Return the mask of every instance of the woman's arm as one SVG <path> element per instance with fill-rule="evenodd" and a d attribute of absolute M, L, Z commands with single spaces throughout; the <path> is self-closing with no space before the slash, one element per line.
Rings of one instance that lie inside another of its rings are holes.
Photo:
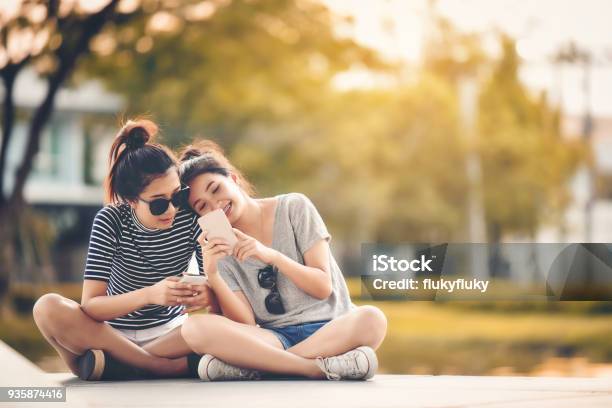
<path fill-rule="evenodd" d="M 92 318 L 99 321 L 107 321 L 127 314 L 141 308 L 147 304 L 146 297 L 145 288 L 141 289 L 121 295 L 109 296 L 106 295 L 107 283 L 102 281 L 92 280 L 85 280 L 83 284 L 83 288 L 81 304 L 81 309 Z"/>
<path fill-rule="evenodd" d="M 329 268 L 329 259 L 330 253 L 329 244 L 323 239 L 312 246 L 309 250 L 304 253 L 304 258 L 305 266 L 288 257 L 280 252 L 273 250 L 275 254 L 272 258 L 270 263 L 286 276 L 299 288 L 311 296 L 321 300 L 328 298 L 331 294 L 333 289 L 331 275 Z"/>
<path fill-rule="evenodd" d="M 239 230 L 234 228 L 234 231 L 239 240 L 233 252 L 238 260 L 243 261 L 247 258 L 252 256 L 257 258 L 266 263 L 276 266 L 278 270 L 286 276 L 298 287 L 309 295 L 322 300 L 330 296 L 332 292 L 332 285 L 331 274 L 329 268 L 329 262 L 330 252 L 329 245 L 325 239 L 321 239 L 313 245 L 304 254 L 304 258 L 305 266 L 299 263 L 279 252 L 262 244 L 254 238 L 245 234 Z"/>
<path fill-rule="evenodd" d="M 224 280 L 217 272 L 213 274 L 209 274 L 209 282 L 216 296 L 223 315 L 228 318 L 237 322 L 252 325 L 256 324 L 254 313 L 250 304 L 243 292 L 239 291 L 232 291 Z"/>
<path fill-rule="evenodd" d="M 204 266 L 208 279 L 208 283 L 213 290 L 215 294 L 223 315 L 234 321 L 251 325 L 256 324 L 253 310 L 243 293 L 238 291 L 234 292 L 219 274 L 218 265 L 219 260 L 231 253 L 228 243 L 223 238 L 214 238 L 206 241 L 207 231 L 203 231 L 197 240 L 201 246 L 204 259 Z"/>
<path fill-rule="evenodd" d="M 92 318 L 98 321 L 108 321 L 125 315 L 139 309 L 149 304 L 157 304 L 167 306 L 175 306 L 181 304 L 182 297 L 189 297 L 193 292 L 187 289 L 188 285 L 179 282 L 179 277 L 169 277 L 151 286 L 135 290 L 124 294 L 108 296 L 106 295 L 107 283 L 102 281 L 92 280 L 84 280 L 81 304 L 81 309 Z"/>

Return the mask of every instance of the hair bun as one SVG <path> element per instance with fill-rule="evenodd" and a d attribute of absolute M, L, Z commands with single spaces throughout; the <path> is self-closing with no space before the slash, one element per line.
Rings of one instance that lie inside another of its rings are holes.
<path fill-rule="evenodd" d="M 125 142 L 126 148 L 132 150 L 137 149 L 144 146 L 150 138 L 149 134 L 145 128 L 140 126 L 135 126 L 128 131 L 126 137 Z"/>
<path fill-rule="evenodd" d="M 144 119 L 140 119 L 138 120 L 129 120 L 122 128 L 117 136 L 120 144 L 125 144 L 125 148 L 128 150 L 134 150 L 142 147 L 148 143 L 158 132 L 158 127 L 154 122 Z"/>
<path fill-rule="evenodd" d="M 200 140 L 183 148 L 180 154 L 179 161 L 184 162 L 189 160 L 193 158 L 200 157 L 206 155 L 211 155 L 216 157 L 224 155 L 223 149 L 219 145 L 212 141 L 203 139 L 205 140 Z"/>
<path fill-rule="evenodd" d="M 181 154 L 181 161 L 185 161 L 189 160 L 193 158 L 200 157 L 203 153 L 198 149 L 192 146 L 187 146 L 189 147 L 185 148 Z"/>

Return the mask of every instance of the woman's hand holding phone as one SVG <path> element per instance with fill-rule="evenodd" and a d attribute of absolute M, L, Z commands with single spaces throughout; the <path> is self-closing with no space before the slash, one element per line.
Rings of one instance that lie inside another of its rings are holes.
<path fill-rule="evenodd" d="M 183 299 L 183 304 L 187 307 L 181 314 L 189 313 L 208 308 L 211 312 L 215 313 L 219 311 L 217 299 L 214 292 L 207 283 L 202 284 L 189 284 L 189 290 L 193 291 L 193 296 Z"/>
<path fill-rule="evenodd" d="M 226 256 L 231 255 L 231 249 L 227 241 L 222 238 L 212 238 L 209 240 L 206 239 L 208 232 L 204 230 L 197 239 L 202 248 L 204 263 L 204 270 L 209 278 L 213 278 L 216 277 L 218 271 L 217 264 L 219 260 Z"/>
<path fill-rule="evenodd" d="M 193 296 L 193 291 L 189 289 L 189 285 L 185 283 L 181 283 L 179 277 L 173 276 L 164 279 L 151 286 L 145 288 L 146 292 L 147 302 L 149 304 L 154 304 L 166 306 L 175 306 L 183 303 L 183 298 L 185 298 Z"/>

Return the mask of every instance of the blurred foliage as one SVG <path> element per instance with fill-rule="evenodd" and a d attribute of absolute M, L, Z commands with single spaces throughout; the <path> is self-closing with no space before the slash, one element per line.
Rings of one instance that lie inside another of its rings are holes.
<path fill-rule="evenodd" d="M 127 26 L 111 26 L 100 36 L 111 42 L 112 53 L 91 58 L 84 66 L 87 75 L 97 75 L 105 79 L 110 89 L 126 96 L 129 103 L 128 114 L 152 113 L 161 123 L 166 131 L 167 142 L 173 145 L 181 144 L 197 133 L 214 136 L 227 145 L 234 144 L 251 124 L 258 123 L 285 124 L 316 109 L 329 93 L 329 81 L 337 73 L 355 64 L 362 64 L 371 68 L 385 68 L 374 51 L 359 46 L 351 40 L 336 38 L 332 32 L 332 17 L 328 10 L 317 1 L 271 0 L 218 2 L 212 17 L 202 20 L 190 21 L 188 15 L 172 30 L 156 32 L 151 28 L 153 16 L 144 15 Z M 144 41 L 149 44 L 146 50 L 138 46 Z"/>
<path fill-rule="evenodd" d="M 266 2 L 237 1 L 221 3 L 209 19 L 194 22 L 186 19 L 172 32 L 152 33 L 148 14 L 130 24 L 107 29 L 102 35 L 112 39 L 112 52 L 94 54 L 83 66 L 80 76 L 98 76 L 114 91 L 127 97 L 128 114 L 149 113 L 163 125 L 166 143 L 176 146 L 189 142 L 195 134 L 210 137 L 224 145 L 234 162 L 253 181 L 261 196 L 288 191 L 303 191 L 313 199 L 340 243 L 466 240 L 467 152 L 474 151 L 479 155 L 483 172 L 482 188 L 489 239 L 498 241 L 505 232 L 533 235 L 539 226 L 548 221 L 560 223 L 559 214 L 571 199 L 565 187 L 580 157 L 580 148 L 565 141 L 560 133 L 558 113 L 549 106 L 545 97 L 532 96 L 518 78 L 520 64 L 511 39 L 500 35 L 501 58 L 494 59 L 483 51 L 481 34 L 459 32 L 447 20 L 435 16 L 421 67 L 409 81 L 397 74 L 396 67 L 382 61 L 375 52 L 333 34 L 334 15 L 315 1 L 277 0 Z M 464 77 L 475 77 L 481 84 L 476 143 L 469 142 L 459 114 L 457 84 Z M 357 66 L 386 75 L 395 82 L 395 87 L 341 91 L 333 87 L 334 76 Z"/>
<path fill-rule="evenodd" d="M 425 49 L 424 69 L 456 85 L 466 79 L 481 82 L 474 145 L 467 148 L 477 153 L 482 173 L 482 190 L 488 242 L 502 241 L 504 234 L 513 233 L 533 239 L 538 228 L 548 222 L 563 229 L 562 211 L 572 201 L 567 182 L 586 155 L 586 149 L 578 141 L 571 142 L 563 138 L 560 125 L 560 112 L 549 104 L 545 94 L 533 95 L 519 79 L 520 61 L 514 40 L 505 34 L 496 33 L 501 56 L 496 59 L 486 54 L 483 49 L 484 37 L 492 33 L 463 33 L 454 28 L 449 20 L 440 16 L 433 16 L 433 26 Z"/>
<path fill-rule="evenodd" d="M 13 307 L 12 310 L 19 315 L 28 316 L 32 314 L 33 307 L 37 299 L 47 293 L 59 292 L 65 297 L 80 303 L 82 288 L 81 283 L 43 284 L 16 283 L 12 285 L 10 295 L 10 301 Z"/>
<path fill-rule="evenodd" d="M 0 340 L 4 342 L 32 361 L 35 362 L 46 356 L 52 356 L 56 353 L 52 346 L 44 339 L 38 330 L 32 317 L 28 316 L 19 318 L 13 317 L 5 317 L 0 320 Z"/>
<path fill-rule="evenodd" d="M 456 83 L 465 77 L 478 75 L 479 72 L 487 71 L 494 59 L 483 50 L 483 36 L 487 33 L 468 33 L 460 31 L 449 19 L 436 13 L 434 8 L 430 10 L 428 31 L 423 49 L 423 69 L 447 80 L 452 83 Z"/>
<path fill-rule="evenodd" d="M 502 232 L 518 232 L 534 236 L 538 227 L 546 221 L 561 224 L 561 212 L 571 199 L 566 182 L 575 171 L 578 163 L 586 151 L 575 142 L 564 141 L 560 132 L 560 117 L 558 112 L 550 108 L 544 94 L 539 99 L 531 96 L 520 82 L 518 72 L 520 63 L 513 40 L 503 35 L 501 42 L 503 52 L 482 92 L 480 103 L 479 131 L 480 137 L 478 149 L 482 158 L 484 202 L 490 240 L 500 241 Z"/>
<path fill-rule="evenodd" d="M 11 308 L 0 319 L 0 339 L 32 361 L 36 362 L 46 357 L 55 356 L 56 352 L 53 348 L 43 337 L 36 326 L 32 316 L 32 308 L 37 299 L 46 293 L 59 293 L 80 303 L 82 283 L 66 284 L 49 284 L 13 283 L 7 300 Z"/>
<path fill-rule="evenodd" d="M 51 282 L 56 280 L 52 264 L 52 248 L 57 239 L 57 230 L 47 215 L 28 206 L 21 209 L 20 216 L 13 220 L 14 223 L 11 236 L 3 236 L 4 245 L 12 249 L 9 262 L 12 266 L 8 275 L 12 285 L 24 281 L 37 283 L 42 282 Z M 3 303 L 2 308 L 7 305 Z"/>
<path fill-rule="evenodd" d="M 324 215 L 328 225 L 340 234 L 340 240 L 356 242 L 370 240 L 393 242 L 406 239 L 429 240 L 451 239 L 454 230 L 461 228 L 465 185 L 464 174 L 455 170 L 463 164 L 464 147 L 459 139 L 456 106 L 452 94 L 447 85 L 434 77 L 427 77 L 415 84 L 406 86 L 393 92 L 383 91 L 353 91 L 336 95 L 328 100 L 326 108 L 303 129 L 282 129 L 250 136 L 233 150 L 233 159 L 259 185 L 267 186 L 269 193 L 295 190 L 308 192 Z"/>
<path fill-rule="evenodd" d="M 510 367 L 512 373 L 530 374 L 541 364 L 551 358 L 585 357 L 592 362 L 608 362 L 612 360 L 612 344 L 609 340 L 612 333 L 611 316 L 607 314 L 601 315 L 592 315 L 583 308 L 580 302 L 557 302 L 556 307 L 564 312 L 551 314 L 544 310 L 538 310 L 540 304 L 530 311 L 515 311 L 508 313 L 500 308 L 483 311 L 473 308 L 466 308 L 466 302 L 451 302 L 444 304 L 433 302 L 378 302 L 378 306 L 385 312 L 389 323 L 388 335 L 379 352 L 379 357 L 386 372 L 401 373 L 452 374 L 476 375 L 489 374 L 500 367 Z"/>

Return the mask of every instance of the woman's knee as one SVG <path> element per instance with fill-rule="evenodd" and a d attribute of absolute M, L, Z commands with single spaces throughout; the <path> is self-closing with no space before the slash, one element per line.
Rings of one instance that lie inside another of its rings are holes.
<path fill-rule="evenodd" d="M 386 317 L 382 311 L 376 307 L 368 305 L 357 308 L 357 330 L 363 340 L 364 345 L 367 345 L 374 348 L 377 348 L 385 337 L 387 329 L 387 321 Z"/>
<path fill-rule="evenodd" d="M 33 316 L 36 323 L 40 329 L 42 326 L 49 327 L 56 327 L 62 331 L 67 329 L 68 327 L 76 322 L 76 314 L 82 313 L 77 303 L 58 294 L 54 293 L 50 293 L 44 295 L 35 302 L 33 309 Z"/>
<path fill-rule="evenodd" d="M 191 316 L 185 321 L 181 327 L 181 334 L 186 343 L 191 347 L 193 351 L 201 353 L 205 352 L 209 344 L 209 341 L 215 338 L 215 332 L 224 317 L 211 314 L 203 315 Z"/>
<path fill-rule="evenodd" d="M 58 307 L 60 307 L 63 299 L 63 297 L 58 294 L 54 293 L 49 293 L 40 297 L 35 303 L 33 307 L 33 316 L 36 322 L 48 319 L 52 314 L 54 314 Z"/>

